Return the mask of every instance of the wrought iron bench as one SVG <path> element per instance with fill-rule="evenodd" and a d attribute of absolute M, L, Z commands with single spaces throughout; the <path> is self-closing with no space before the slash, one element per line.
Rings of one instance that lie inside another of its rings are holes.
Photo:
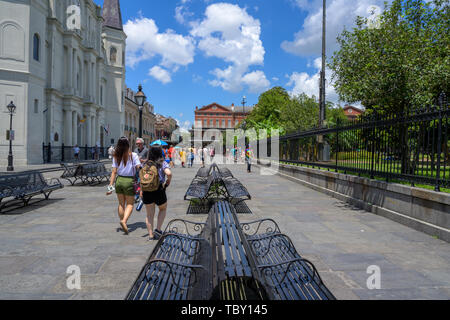
<path fill-rule="evenodd" d="M 60 163 L 60 165 L 64 170 L 60 178 L 67 180 L 73 186 L 76 182 L 77 180 L 81 180 L 81 176 L 79 175 L 77 171 L 79 167 L 78 163 L 77 165 L 69 163 Z"/>
<path fill-rule="evenodd" d="M 210 190 L 215 180 L 214 176 L 210 175 L 206 178 L 201 178 L 195 177 L 189 186 L 184 197 L 185 200 L 196 199 L 203 199 L 207 198 L 210 194 Z"/>
<path fill-rule="evenodd" d="M 253 255 L 247 240 L 239 226 L 234 208 L 230 202 L 221 200 L 214 204 L 208 217 L 208 221 L 211 232 L 209 239 L 212 252 L 211 255 L 212 285 L 212 300 L 259 300 L 268 299 L 268 295 L 260 281 L 260 276 L 257 269 Z"/>
<path fill-rule="evenodd" d="M 204 228 L 205 224 L 179 219 L 175 219 L 170 222 L 166 228 L 163 235 L 159 240 L 146 263 L 142 269 L 126 297 L 125 300 L 183 300 L 192 299 L 193 286 L 198 282 L 204 267 L 196 264 L 196 258 L 202 247 L 203 240 L 200 234 Z"/>
<path fill-rule="evenodd" d="M 264 282 L 267 287 L 275 299 L 280 300 L 334 300 L 335 298 L 323 282 L 313 263 L 299 255 L 289 237 L 281 233 L 277 223 L 271 219 L 264 219 L 246 223 L 240 223 L 240 229 L 245 235 L 255 256 L 258 270 L 264 278 Z"/>
<path fill-rule="evenodd" d="M 76 172 L 76 175 L 81 177 L 80 178 L 84 185 L 85 184 L 101 183 L 104 178 L 107 182 L 111 175 L 111 172 L 107 170 L 104 164 L 99 162 L 94 163 L 80 165 Z"/>
<path fill-rule="evenodd" d="M 4 175 L 0 176 L 0 213 L 3 208 L 8 207 L 19 201 L 25 206 L 27 206 L 30 200 L 33 196 L 43 194 L 47 200 L 53 191 L 64 187 L 57 178 L 53 178 L 47 181 L 39 171 L 31 171 L 14 174 Z M 2 203 L 3 199 L 9 199 L 8 201 Z"/>

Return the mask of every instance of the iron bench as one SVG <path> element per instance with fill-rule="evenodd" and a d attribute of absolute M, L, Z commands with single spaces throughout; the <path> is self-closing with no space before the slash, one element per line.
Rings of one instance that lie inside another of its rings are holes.
<path fill-rule="evenodd" d="M 9 174 L 0 176 L 0 211 L 14 203 L 17 200 L 22 202 L 24 206 L 28 205 L 31 198 L 36 195 L 43 194 L 47 200 L 53 191 L 64 187 L 58 179 L 54 178 L 47 180 L 43 177 L 42 173 L 37 171 L 30 171 L 14 174 Z M 5 198 L 12 198 L 8 202 L 1 203 Z"/>
<path fill-rule="evenodd" d="M 61 178 L 69 181 L 69 183 L 73 186 L 76 182 L 77 180 L 81 180 L 81 177 L 78 173 L 77 175 L 77 170 L 79 166 L 79 165 L 72 164 L 68 163 L 60 163 L 60 165 L 64 170 L 61 176 L 59 177 Z"/>
<path fill-rule="evenodd" d="M 196 264 L 196 257 L 201 249 L 203 240 L 200 234 L 206 224 L 179 219 L 175 219 L 170 222 L 166 228 L 163 235 L 158 241 L 148 260 L 141 270 L 138 276 L 125 299 L 128 300 L 183 300 L 192 299 L 193 286 L 197 283 L 200 276 L 198 273 L 204 270 L 203 266 Z"/>
<path fill-rule="evenodd" d="M 246 238 L 239 227 L 235 211 L 231 203 L 227 201 L 220 200 L 215 202 L 208 217 L 208 221 L 211 232 L 209 239 L 212 252 L 211 257 L 212 291 L 211 300 L 263 300 L 268 299 L 268 295 L 260 281 L 260 276 L 258 272 L 254 258 L 248 242 Z"/>
<path fill-rule="evenodd" d="M 278 300 L 334 300 L 335 298 L 323 282 L 313 263 L 299 255 L 289 237 L 281 233 L 279 228 L 275 221 L 271 219 L 262 219 L 256 221 L 240 224 L 240 229 L 245 235 L 255 256 L 258 270 L 264 276 L 266 288 L 270 290 L 274 298 Z"/>
<path fill-rule="evenodd" d="M 107 182 L 111 175 L 111 172 L 107 170 L 104 164 L 99 162 L 94 163 L 84 164 L 79 166 L 76 172 L 76 175 L 79 176 L 83 183 L 84 184 L 92 184 L 95 182 L 101 183 L 104 178 Z"/>
<path fill-rule="evenodd" d="M 196 199 L 204 199 L 208 197 L 210 190 L 213 185 L 214 181 L 215 180 L 213 176 L 210 175 L 206 178 L 194 178 L 190 185 L 189 186 L 184 197 L 185 200 Z"/>

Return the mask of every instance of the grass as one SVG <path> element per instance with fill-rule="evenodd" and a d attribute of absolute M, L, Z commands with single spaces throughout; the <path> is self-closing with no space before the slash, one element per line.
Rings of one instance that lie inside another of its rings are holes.
<path fill-rule="evenodd" d="M 279 162 L 283 164 L 294 165 L 304 167 L 317 169 L 321 170 L 328 171 L 328 168 L 319 167 L 318 165 L 312 166 L 313 165 L 298 164 L 290 163 L 285 161 L 281 161 Z M 434 185 L 418 184 L 414 184 L 414 187 L 416 187 L 434 191 L 435 187 Z M 389 182 L 394 183 L 398 183 L 404 185 L 411 185 L 411 183 L 409 182 L 397 179 L 390 179 Z M 446 193 L 450 193 L 450 188 L 445 188 L 441 187 L 439 191 Z M 379 177 L 375 176 L 374 179 L 380 181 L 386 181 L 386 179 L 382 177 Z M 357 175 L 355 174 L 349 173 L 342 170 L 338 170 L 338 173 L 343 173 L 351 175 Z M 359 176 L 363 177 L 370 178 L 370 174 L 360 174 Z M 396 172 L 390 171 L 393 173 L 399 173 L 398 171 Z M 333 169 L 329 169 L 331 170 L 336 171 Z"/>

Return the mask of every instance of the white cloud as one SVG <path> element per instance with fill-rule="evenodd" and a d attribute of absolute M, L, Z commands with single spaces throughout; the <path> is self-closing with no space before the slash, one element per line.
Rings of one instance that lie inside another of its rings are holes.
<path fill-rule="evenodd" d="M 207 7 L 205 14 L 205 18 L 201 21 L 192 22 L 191 36 L 198 38 L 198 48 L 204 52 L 207 57 L 215 57 L 221 59 L 231 64 L 226 68 L 222 69 L 218 68 L 209 72 L 217 78 L 210 81 L 210 85 L 222 87 L 225 90 L 235 92 L 241 91 L 244 85 L 248 86 L 249 90 L 253 92 L 258 92 L 270 84 L 262 71 L 257 71 L 249 72 L 250 66 L 257 65 L 263 65 L 265 52 L 264 48 L 260 39 L 261 29 L 259 20 L 255 19 L 237 5 L 226 3 L 216 3 Z"/>
<path fill-rule="evenodd" d="M 338 47 L 336 38 L 344 29 L 344 25 L 348 30 L 355 26 L 355 20 L 357 16 L 370 17 L 371 13 L 370 7 L 374 6 L 379 14 L 384 6 L 384 0 L 332 0 L 327 2 L 327 11 L 326 26 L 327 34 L 326 38 L 327 42 L 327 55 L 330 56 Z M 293 41 L 286 41 L 282 42 L 281 46 L 285 51 L 302 56 L 315 56 L 320 55 L 321 51 L 322 31 L 322 0 L 296 0 L 295 3 L 299 8 L 308 12 L 308 14 L 303 23 L 301 30 L 296 33 Z"/>
<path fill-rule="evenodd" d="M 149 60 L 155 57 L 160 57 L 161 59 L 158 66 L 151 69 L 150 74 L 164 83 L 170 82 L 170 72 L 176 72 L 180 66 L 186 66 L 194 62 L 195 48 L 195 40 L 190 36 L 184 36 L 176 33 L 169 29 L 164 32 L 160 33 L 154 20 L 142 17 L 136 19 L 127 21 L 124 26 L 124 30 L 127 35 L 127 51 L 126 60 L 127 65 L 133 68 L 141 61 Z"/>
<path fill-rule="evenodd" d="M 321 58 L 314 59 L 314 66 L 317 70 L 316 74 L 310 75 L 305 72 L 299 73 L 294 71 L 289 77 L 289 82 L 285 85 L 292 88 L 289 92 L 291 96 L 298 95 L 304 93 L 310 96 L 315 96 L 318 100 L 319 94 L 319 85 L 321 65 Z M 330 101 L 334 103 L 339 103 L 339 98 L 334 88 L 333 83 L 329 83 L 331 76 L 331 71 L 328 69 L 326 69 L 326 76 L 327 80 L 326 87 L 326 101 Z"/>
<path fill-rule="evenodd" d="M 185 5 L 186 1 L 181 3 L 183 3 L 183 5 L 177 6 L 175 9 L 175 19 L 181 24 L 185 24 L 187 23 L 187 19 L 193 16 L 194 14 L 188 10 L 187 6 Z"/>
<path fill-rule="evenodd" d="M 186 121 L 182 122 L 180 120 L 176 119 L 175 119 L 179 128 L 180 129 L 178 129 L 180 133 L 188 133 L 189 131 L 192 127 L 192 123 L 190 121 Z"/>
<path fill-rule="evenodd" d="M 251 93 L 256 93 L 261 92 L 268 88 L 270 84 L 265 75 L 262 71 L 258 70 L 259 71 L 255 71 L 245 74 L 242 78 L 242 82 L 246 84 L 248 86 Z"/>
<path fill-rule="evenodd" d="M 158 66 L 153 66 L 149 71 L 149 75 L 153 77 L 164 84 L 166 84 L 172 81 L 170 73 L 166 70 Z"/>

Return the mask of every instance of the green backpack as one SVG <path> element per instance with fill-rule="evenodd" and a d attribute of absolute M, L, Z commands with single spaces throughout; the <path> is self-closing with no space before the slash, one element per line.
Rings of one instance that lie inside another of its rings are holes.
<path fill-rule="evenodd" d="M 155 162 L 151 161 L 147 161 L 142 168 L 139 173 L 141 187 L 143 191 L 147 192 L 151 192 L 155 191 L 159 189 L 160 180 L 159 178 L 158 169 Z"/>

